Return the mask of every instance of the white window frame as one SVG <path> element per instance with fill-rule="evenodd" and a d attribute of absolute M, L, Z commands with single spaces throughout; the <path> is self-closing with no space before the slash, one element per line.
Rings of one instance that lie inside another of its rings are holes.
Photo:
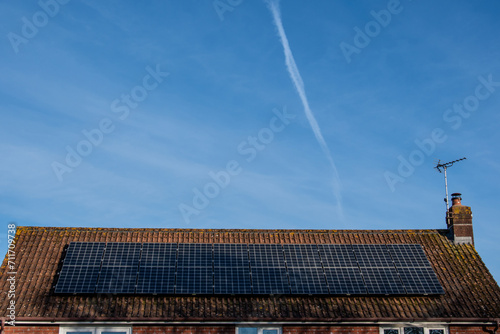
<path fill-rule="evenodd" d="M 263 330 L 277 330 L 278 332 L 278 334 L 282 334 L 282 328 L 279 326 L 253 325 L 244 325 L 240 326 L 237 326 L 236 334 L 240 334 L 240 328 L 257 328 L 257 334 L 263 334 Z"/>
<path fill-rule="evenodd" d="M 449 326 L 439 324 L 425 323 L 410 323 L 406 324 L 383 325 L 382 324 L 379 328 L 379 332 L 380 334 L 384 334 L 384 330 L 387 329 L 396 329 L 398 330 L 398 334 L 404 334 L 404 328 L 407 327 L 419 327 L 424 329 L 424 334 L 430 334 L 430 330 L 443 330 L 443 334 L 449 334 L 448 327 Z"/>
<path fill-rule="evenodd" d="M 131 327 L 103 326 L 90 326 L 92 327 L 86 326 L 60 326 L 59 329 L 59 334 L 71 334 L 71 332 L 82 331 L 87 331 L 92 333 L 93 334 L 100 334 L 104 331 L 126 332 L 126 334 L 132 334 L 132 331 Z"/>

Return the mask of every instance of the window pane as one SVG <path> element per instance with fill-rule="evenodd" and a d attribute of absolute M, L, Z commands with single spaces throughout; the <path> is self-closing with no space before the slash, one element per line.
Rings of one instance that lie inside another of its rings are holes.
<path fill-rule="evenodd" d="M 422 327 L 404 327 L 404 334 L 424 334 L 424 328 Z"/>
<path fill-rule="evenodd" d="M 65 333 L 70 334 L 94 334 L 90 331 L 68 331 Z"/>
<path fill-rule="evenodd" d="M 384 329 L 384 334 L 399 334 L 399 330 L 397 329 Z"/>
<path fill-rule="evenodd" d="M 258 332 L 258 328 L 254 327 L 240 327 L 238 332 L 240 333 L 238 334 L 257 334 Z"/>
<path fill-rule="evenodd" d="M 442 329 L 430 329 L 429 332 L 429 334 L 444 334 L 444 330 Z"/>
<path fill-rule="evenodd" d="M 263 332 L 263 334 L 278 334 L 278 330 L 276 329 L 268 330 L 264 329 Z"/>
<path fill-rule="evenodd" d="M 127 334 L 127 332 L 125 331 L 104 331 L 100 332 L 100 334 Z"/>

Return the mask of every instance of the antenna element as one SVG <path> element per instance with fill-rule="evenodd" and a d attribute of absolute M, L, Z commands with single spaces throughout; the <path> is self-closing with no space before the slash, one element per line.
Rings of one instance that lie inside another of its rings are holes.
<path fill-rule="evenodd" d="M 441 163 L 441 160 L 438 160 L 437 164 L 434 168 L 438 170 L 441 174 L 441 167 L 444 171 L 445 183 L 445 192 L 446 196 L 444 200 L 446 204 L 446 209 L 448 213 L 449 205 L 448 193 L 447 176 L 447 168 L 452 166 L 455 163 L 466 159 L 466 157 L 460 159 L 445 163 Z"/>

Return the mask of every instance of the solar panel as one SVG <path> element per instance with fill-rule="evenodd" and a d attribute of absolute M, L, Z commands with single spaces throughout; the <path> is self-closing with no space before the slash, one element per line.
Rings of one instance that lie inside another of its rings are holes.
<path fill-rule="evenodd" d="M 294 294 L 326 294 L 329 292 L 327 287 L 322 265 L 316 245 L 305 244 L 307 245 L 283 245 L 283 249 L 289 277 L 291 293 Z"/>
<path fill-rule="evenodd" d="M 408 294 L 444 294 L 444 291 L 437 277 L 432 268 L 424 267 L 420 267 L 416 268 L 399 268 L 397 269 L 403 283 Z"/>
<path fill-rule="evenodd" d="M 214 244 L 214 294 L 252 294 L 251 281 L 248 254 L 248 248 L 246 244 Z"/>
<path fill-rule="evenodd" d="M 323 244 L 318 246 L 319 253 L 323 264 L 326 278 L 330 293 L 333 294 L 366 294 L 366 289 L 363 278 L 351 245 L 340 244 L 336 245 L 330 244 Z"/>
<path fill-rule="evenodd" d="M 155 294 L 173 294 L 175 287 L 176 258 L 177 256 L 177 244 L 171 243 L 144 243 L 142 247 L 142 254 L 139 269 L 136 293 L 146 294 L 150 293 Z"/>
<path fill-rule="evenodd" d="M 406 294 L 404 287 L 395 268 L 385 267 L 378 268 L 376 267 L 361 267 L 360 269 L 365 282 L 366 289 L 368 294 Z"/>
<path fill-rule="evenodd" d="M 97 242 L 73 242 L 69 244 L 60 274 L 55 289 L 55 293 L 93 293 L 96 287 L 102 259 L 105 247 L 105 243 Z"/>
<path fill-rule="evenodd" d="M 353 245 L 353 250 L 359 265 L 367 289 L 367 293 L 372 294 L 405 294 L 406 292 L 396 269 L 393 261 L 386 246 L 378 244 L 374 245 L 367 245 Z"/>
<path fill-rule="evenodd" d="M 363 277 L 361 275 L 360 269 L 356 267 L 354 268 L 341 267 L 337 268 L 331 267 L 332 268 L 326 267 L 324 269 L 327 282 L 329 288 L 330 294 L 343 295 L 366 294 L 366 287 L 364 283 Z"/>
<path fill-rule="evenodd" d="M 288 268 L 293 267 L 322 267 L 322 265 L 316 245 L 308 244 L 283 244 L 283 250 L 286 264 Z"/>
<path fill-rule="evenodd" d="M 415 244 L 392 244 L 390 245 L 386 245 L 393 259 L 402 282 L 408 294 L 443 294 L 444 291 L 423 250 L 421 245 Z"/>
<path fill-rule="evenodd" d="M 176 279 L 176 287 L 175 292 L 179 294 L 213 294 L 213 271 L 212 248 L 212 244 L 179 244 L 178 249 L 177 274 Z"/>
<path fill-rule="evenodd" d="M 284 260 L 282 246 L 274 244 L 249 244 L 249 257 L 252 276 L 252 288 L 254 294 L 286 294 L 290 293 L 290 288 L 288 280 L 286 268 Z"/>
<path fill-rule="evenodd" d="M 337 268 L 351 268 L 358 267 L 358 264 L 353 252 L 351 245 L 341 244 L 321 244 L 317 245 L 320 256 L 324 267 Z"/>
<path fill-rule="evenodd" d="M 131 243 L 119 242 L 115 243 L 107 243 L 96 291 L 98 293 L 134 293 L 136 284 L 140 257 L 141 253 L 141 243 Z"/>
<path fill-rule="evenodd" d="M 395 265 L 399 268 L 408 267 L 425 267 L 432 268 L 421 246 L 417 244 L 388 244 L 387 247 L 391 256 L 394 261 Z"/>
<path fill-rule="evenodd" d="M 331 294 L 340 295 L 363 294 L 417 294 L 443 294 L 444 291 L 421 246 L 408 244 L 374 245 L 294 244 L 290 245 L 268 244 L 186 244 L 164 243 L 119 243 L 73 242 L 69 245 L 55 289 L 55 293 L 199 294 Z"/>
<path fill-rule="evenodd" d="M 329 292 L 323 268 L 318 268 L 306 267 L 302 268 L 298 267 L 289 267 L 288 271 L 290 282 L 290 288 L 292 294 L 328 294 Z"/>
<path fill-rule="evenodd" d="M 354 253 L 358 263 L 361 268 L 366 267 L 390 267 L 394 268 L 394 264 L 392 259 L 385 245 L 379 244 L 356 244 L 352 245 Z"/>

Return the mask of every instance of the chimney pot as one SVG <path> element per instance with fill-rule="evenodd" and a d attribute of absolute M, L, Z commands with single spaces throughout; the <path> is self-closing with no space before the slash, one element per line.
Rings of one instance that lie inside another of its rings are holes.
<path fill-rule="evenodd" d="M 458 206 L 462 205 L 461 202 L 461 193 L 453 193 L 452 196 L 452 206 Z"/>

